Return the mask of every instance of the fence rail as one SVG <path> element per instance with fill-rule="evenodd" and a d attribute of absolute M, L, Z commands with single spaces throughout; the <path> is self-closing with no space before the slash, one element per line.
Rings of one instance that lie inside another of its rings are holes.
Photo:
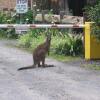
<path fill-rule="evenodd" d="M 21 29 L 26 28 L 34 28 L 32 29 L 37 28 L 83 28 L 86 26 L 83 24 L 0 24 L 0 28 L 21 28 L 19 29 L 23 28 Z"/>

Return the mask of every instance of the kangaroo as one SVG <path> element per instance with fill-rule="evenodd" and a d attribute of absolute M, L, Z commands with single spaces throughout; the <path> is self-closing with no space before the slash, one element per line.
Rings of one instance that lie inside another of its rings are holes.
<path fill-rule="evenodd" d="M 53 67 L 53 65 L 46 65 L 45 62 L 46 54 L 48 53 L 49 56 L 50 45 L 51 41 L 51 36 L 49 33 L 46 38 L 46 41 L 43 43 L 37 46 L 38 47 L 34 49 L 33 54 L 33 60 L 34 64 L 32 66 L 19 68 L 18 70 L 21 70 L 35 68 L 37 64 L 39 68 L 40 67 Z M 42 65 L 40 64 L 42 61 Z"/>

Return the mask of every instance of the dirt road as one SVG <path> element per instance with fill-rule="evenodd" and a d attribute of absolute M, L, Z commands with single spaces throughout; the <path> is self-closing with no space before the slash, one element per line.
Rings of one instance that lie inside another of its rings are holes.
<path fill-rule="evenodd" d="M 53 64 L 57 67 L 45 68 L 37 68 L 29 70 L 19 71 L 17 71 L 18 68 L 31 65 L 32 63 L 32 55 L 24 51 L 14 48 L 9 47 L 5 44 L 12 43 L 14 43 L 12 41 L 8 41 L 0 40 L 0 100 L 100 100 L 100 71 L 98 71 L 88 70 L 78 66 L 72 65 L 70 65 L 66 63 L 62 63 L 55 60 L 50 59 L 46 59 L 46 62 L 49 64 Z"/>

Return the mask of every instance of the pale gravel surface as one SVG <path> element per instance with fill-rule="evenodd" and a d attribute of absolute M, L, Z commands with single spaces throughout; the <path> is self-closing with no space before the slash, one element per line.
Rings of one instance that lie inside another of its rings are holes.
<path fill-rule="evenodd" d="M 4 40 L 0 40 L 0 100 L 100 100 L 100 71 L 91 70 L 83 68 L 79 66 L 79 63 L 65 63 L 59 62 L 55 60 L 51 59 L 46 59 L 46 63 L 51 64 L 53 64 L 57 67 L 45 68 L 37 68 L 29 70 L 19 71 L 16 70 L 19 68 L 25 66 L 31 65 L 32 63 L 32 55 L 24 51 L 14 48 L 9 47 L 5 44 L 11 44 L 16 42 Z"/>

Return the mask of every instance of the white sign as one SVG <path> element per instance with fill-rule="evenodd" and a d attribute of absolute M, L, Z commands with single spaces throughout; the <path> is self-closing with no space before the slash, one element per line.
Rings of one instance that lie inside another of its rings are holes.
<path fill-rule="evenodd" d="M 25 25 L 16 25 L 15 28 L 16 34 L 28 33 L 26 32 L 29 30 L 29 26 Z"/>
<path fill-rule="evenodd" d="M 16 0 L 16 12 L 19 13 L 26 13 L 28 10 L 28 0 Z"/>

